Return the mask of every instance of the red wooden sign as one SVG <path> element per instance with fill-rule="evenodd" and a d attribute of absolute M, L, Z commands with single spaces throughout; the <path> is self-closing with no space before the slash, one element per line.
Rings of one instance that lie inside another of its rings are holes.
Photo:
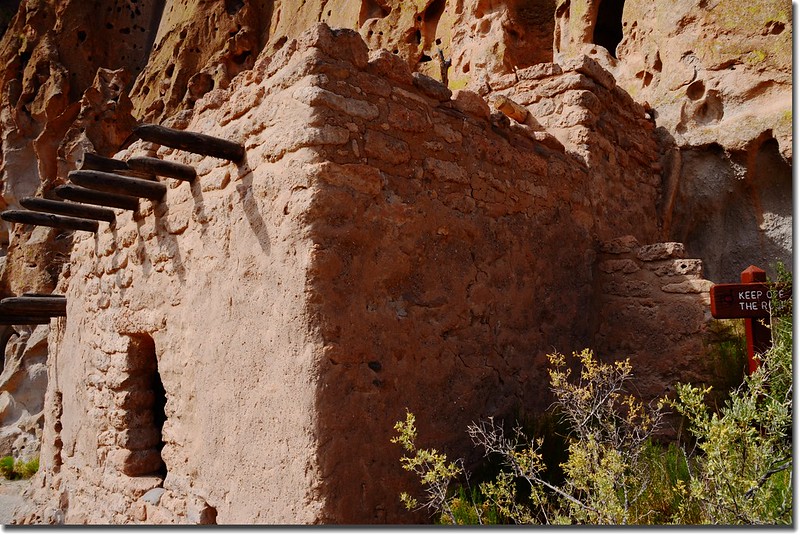
<path fill-rule="evenodd" d="M 771 333 L 768 321 L 770 317 L 786 313 L 780 305 L 788 302 L 792 295 L 792 287 L 787 285 L 781 286 L 766 283 L 766 271 L 751 265 L 741 273 L 741 284 L 725 284 L 713 285 L 710 290 L 712 316 L 719 319 L 727 319 L 740 318 L 745 319 L 745 329 L 748 357 L 748 370 L 750 374 L 758 368 L 758 354 L 762 354 L 771 347 Z M 772 310 L 773 303 L 778 305 L 779 310 Z"/>
<path fill-rule="evenodd" d="M 711 300 L 711 312 L 713 317 L 719 319 L 768 317 L 772 315 L 783 315 L 784 311 L 780 309 L 780 304 L 774 301 L 786 301 L 792 297 L 792 287 L 787 285 L 781 286 L 763 283 L 746 283 L 744 284 L 721 284 L 713 285 L 710 292 Z M 772 310 L 774 304 L 778 304 L 778 310 Z"/>

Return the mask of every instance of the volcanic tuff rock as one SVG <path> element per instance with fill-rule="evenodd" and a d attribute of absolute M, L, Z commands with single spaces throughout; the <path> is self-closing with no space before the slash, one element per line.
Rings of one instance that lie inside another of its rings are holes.
<path fill-rule="evenodd" d="M 7 346 L 2 435 L 15 453 L 28 455 L 39 432 L 32 425 L 43 411 L 42 471 L 35 481 L 37 505 L 19 518 L 31 522 L 395 522 L 424 519 L 401 511 L 395 494 L 413 484 L 398 468 L 390 428 L 406 406 L 418 414 L 422 436 L 453 451 L 466 451 L 465 426 L 475 417 L 546 408 L 544 353 L 594 345 L 607 357 L 625 351 L 645 370 L 644 389 L 655 394 L 673 380 L 729 380 L 693 363 L 704 361 L 707 280 L 732 281 L 745 266 L 791 259 L 791 3 L 772 0 L 747 4 L 683 0 L 666 5 L 640 0 L 465 0 L 350 0 L 193 2 L 185 0 L 26 0 L 0 42 L 0 113 L 2 205 L 15 208 L 23 195 L 51 195 L 85 151 L 123 158 L 147 155 L 194 165 L 200 175 L 192 185 L 170 180 L 164 202 L 142 201 L 139 212 L 118 212 L 117 223 L 94 236 L 8 225 L 2 293 L 64 291 L 69 301 L 68 319 L 53 322 L 47 345 L 50 383 L 42 402 L 43 327 Z M 226 137 L 245 144 L 247 158 L 238 165 L 127 138 L 139 120 Z M 683 242 L 688 260 L 635 254 L 679 248 L 658 242 Z"/>

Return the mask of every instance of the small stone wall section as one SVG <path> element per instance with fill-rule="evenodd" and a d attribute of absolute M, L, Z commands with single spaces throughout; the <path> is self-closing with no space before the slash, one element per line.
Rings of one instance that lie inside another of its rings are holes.
<path fill-rule="evenodd" d="M 740 377 L 745 363 L 737 371 L 735 363 L 719 361 L 708 345 L 712 339 L 718 340 L 719 330 L 711 316 L 709 290 L 713 283 L 703 278 L 702 260 L 686 258 L 684 244 L 671 242 L 642 245 L 630 235 L 602 243 L 595 272 L 594 322 L 592 347 L 604 358 L 617 360 L 630 357 L 633 367 L 637 392 L 643 400 L 648 401 L 671 395 L 677 383 L 706 384 L 726 392 L 734 375 Z M 675 428 L 665 430 L 674 434 Z"/>
<path fill-rule="evenodd" d="M 617 85 L 613 75 L 590 56 L 579 55 L 570 59 L 562 59 L 560 63 L 545 63 L 519 70 L 512 74 L 496 78 L 484 90 L 487 100 L 494 102 L 499 95 L 507 97 L 529 110 L 524 125 L 542 139 L 554 138 L 562 144 L 566 153 L 585 165 L 585 176 L 570 185 L 591 201 L 599 240 L 609 240 L 625 233 L 621 228 L 631 228 L 639 238 L 649 241 L 657 239 L 660 222 L 648 208 L 658 202 L 661 186 L 660 148 L 655 133 L 655 125 L 646 110 Z"/>

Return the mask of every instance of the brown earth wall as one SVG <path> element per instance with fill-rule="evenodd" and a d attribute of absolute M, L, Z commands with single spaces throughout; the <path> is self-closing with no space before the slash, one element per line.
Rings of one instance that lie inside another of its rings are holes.
<path fill-rule="evenodd" d="M 237 164 L 138 142 L 116 157 L 149 154 L 196 166 L 199 178 L 191 184 L 168 179 L 169 189 L 164 202 L 142 201 L 138 212 L 117 211 L 117 223 L 93 235 L 81 233 L 56 290 L 68 296 L 68 317 L 54 324 L 41 469 L 35 480 L 37 505 L 19 518 L 28 522 L 111 523 L 390 523 L 426 520 L 403 511 L 397 492 L 416 489 L 399 467 L 400 448 L 389 441 L 406 408 L 418 415 L 421 441 L 457 455 L 470 449 L 465 426 L 480 416 L 509 416 L 547 408 L 545 353 L 581 349 L 590 339 L 592 275 L 597 235 L 635 233 L 647 240 L 648 229 L 622 218 L 599 227 L 596 210 L 620 210 L 629 199 L 597 200 L 583 160 L 537 142 L 532 128 L 502 122 L 475 93 L 454 95 L 430 79 L 414 76 L 389 52 L 369 54 L 359 35 L 319 25 L 271 57 L 263 56 L 227 89 L 212 91 L 197 102 L 194 111 L 176 115 L 169 125 L 243 142 L 247 157 Z M 159 455 L 152 378 L 156 371 L 165 391 L 163 447 Z M 644 195 L 635 207 L 643 213 L 654 200 Z"/>

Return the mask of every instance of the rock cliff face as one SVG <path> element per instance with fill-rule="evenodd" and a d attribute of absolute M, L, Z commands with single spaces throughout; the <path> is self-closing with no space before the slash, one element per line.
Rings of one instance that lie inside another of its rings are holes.
<path fill-rule="evenodd" d="M 547 408 L 545 354 L 594 346 L 605 356 L 631 356 L 648 395 L 657 396 L 674 381 L 726 381 L 706 362 L 708 277 L 719 282 L 735 281 L 744 266 L 791 259 L 791 3 L 758 1 L 744 18 L 734 2 L 681 1 L 669 8 L 638 0 L 447 1 L 122 1 L 22 1 L 0 44 L 4 64 L 0 113 L 2 206 L 16 207 L 24 195 L 50 196 L 87 151 L 123 159 L 146 155 L 195 166 L 199 177 L 190 183 L 160 177 L 169 187 L 164 201 L 141 200 L 137 211 L 116 210 L 116 222 L 94 234 L 13 225 L 6 228 L 2 295 L 53 291 L 68 296 L 67 318 L 36 329 L 8 327 L 1 412 L 3 445 L 16 455 L 30 455 L 41 436 L 41 470 L 34 482 L 34 507 L 19 513 L 20 522 L 161 523 L 369 523 L 423 521 L 401 510 L 396 494 L 414 484 L 399 469 L 391 428 L 407 408 L 417 414 L 425 441 L 464 452 L 466 424 L 478 417 Z M 140 120 L 241 142 L 247 156 L 235 163 L 138 141 L 128 136 Z"/>

